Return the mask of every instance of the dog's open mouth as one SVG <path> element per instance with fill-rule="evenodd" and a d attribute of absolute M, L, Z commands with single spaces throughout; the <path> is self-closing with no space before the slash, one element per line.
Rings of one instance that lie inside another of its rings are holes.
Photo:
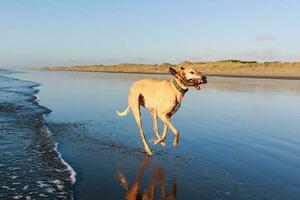
<path fill-rule="evenodd" d="M 204 76 L 203 75 L 201 79 L 191 79 L 187 80 L 187 84 L 188 86 L 192 86 L 196 88 L 198 90 L 202 89 L 202 84 L 206 84 L 207 82 L 207 78 Z"/>
<path fill-rule="evenodd" d="M 186 81 L 186 85 L 195 87 L 197 90 L 203 89 L 202 88 L 202 84 L 206 84 L 207 82 L 207 80 L 205 76 L 204 76 L 200 79 L 190 79 Z"/>
<path fill-rule="evenodd" d="M 171 74 L 180 80 L 185 86 L 194 87 L 198 90 L 199 90 L 203 87 L 200 85 L 208 83 L 207 82 L 207 77 L 205 76 L 201 76 L 201 78 L 195 78 L 187 79 L 175 70 L 176 69 L 171 68 L 169 69 Z"/>
<path fill-rule="evenodd" d="M 204 84 L 200 82 L 202 81 L 200 79 L 196 79 L 192 80 L 194 79 L 188 81 L 193 85 L 191 86 L 193 86 L 198 90 L 202 89 L 201 84 Z"/>

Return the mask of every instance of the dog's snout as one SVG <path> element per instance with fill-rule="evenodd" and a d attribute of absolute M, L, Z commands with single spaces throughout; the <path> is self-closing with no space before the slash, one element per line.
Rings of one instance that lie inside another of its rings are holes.
<path fill-rule="evenodd" d="M 207 83 L 207 77 L 206 76 L 202 76 L 202 78 L 201 79 L 203 83 Z"/>

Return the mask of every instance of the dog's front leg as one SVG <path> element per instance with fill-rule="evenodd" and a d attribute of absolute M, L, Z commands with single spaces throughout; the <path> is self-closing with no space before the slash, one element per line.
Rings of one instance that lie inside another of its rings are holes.
<path fill-rule="evenodd" d="M 150 109 L 151 116 L 152 114 L 153 124 L 153 130 L 155 133 L 157 138 L 154 142 L 155 145 L 159 143 L 163 146 L 165 147 L 166 145 L 164 141 L 165 137 L 165 136 L 163 138 L 164 132 L 163 130 L 163 134 L 162 137 L 160 134 L 158 130 L 157 117 L 158 119 L 157 112 L 157 111 L 153 109 L 151 111 Z"/>
<path fill-rule="evenodd" d="M 169 119 L 168 115 L 163 115 L 160 117 L 161 119 L 168 128 L 170 128 L 173 133 L 175 138 L 174 137 L 173 147 L 176 148 L 178 144 L 179 138 L 179 134 L 178 130 L 174 127 L 170 121 L 170 117 Z"/>
<path fill-rule="evenodd" d="M 165 145 L 164 140 L 165 140 L 168 128 L 168 127 L 164 122 L 164 128 L 163 129 L 162 136 L 155 141 L 154 142 L 155 145 L 159 143 L 163 145 L 164 147 Z"/>

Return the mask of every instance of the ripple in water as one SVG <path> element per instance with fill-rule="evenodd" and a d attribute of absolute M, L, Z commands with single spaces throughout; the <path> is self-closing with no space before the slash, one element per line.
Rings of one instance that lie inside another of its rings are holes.
<path fill-rule="evenodd" d="M 64 161 L 56 150 L 56 145 L 44 124 L 43 116 L 50 112 L 47 108 L 41 106 L 37 103 L 34 95 L 39 91 L 35 88 L 38 84 L 31 82 L 0 76 L 0 169 L 0 199 L 37 199 L 41 198 L 54 199 L 70 199 L 72 194 L 70 189 L 75 180 L 75 177 L 71 167 Z M 7 74 L 7 71 L 0 71 L 0 74 Z"/>

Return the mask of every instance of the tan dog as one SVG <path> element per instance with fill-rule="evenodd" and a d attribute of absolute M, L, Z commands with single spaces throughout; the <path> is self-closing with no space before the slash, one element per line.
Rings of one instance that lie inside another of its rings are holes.
<path fill-rule="evenodd" d="M 184 95 L 187 91 L 189 86 L 193 86 L 200 91 L 201 87 L 201 84 L 207 83 L 206 77 L 196 70 L 191 68 L 181 68 L 177 70 L 170 68 L 170 72 L 175 78 L 171 80 L 142 79 L 136 82 L 131 86 L 128 97 L 128 106 L 124 112 L 115 111 L 120 116 L 126 116 L 131 109 L 134 116 L 138 126 L 139 131 L 144 147 L 144 148 L 148 155 L 153 155 L 146 141 L 142 126 L 140 110 L 140 105 L 146 107 L 150 112 L 152 116 L 153 122 L 153 129 L 158 139 L 153 143 L 156 144 L 161 143 L 163 146 L 168 127 L 172 131 L 175 137 L 173 144 L 174 147 L 177 147 L 178 142 L 179 138 L 179 134 L 178 130 L 174 127 L 170 121 L 170 118 L 179 108 Z M 164 125 L 162 135 L 160 135 L 157 126 L 157 116 L 161 119 Z"/>

